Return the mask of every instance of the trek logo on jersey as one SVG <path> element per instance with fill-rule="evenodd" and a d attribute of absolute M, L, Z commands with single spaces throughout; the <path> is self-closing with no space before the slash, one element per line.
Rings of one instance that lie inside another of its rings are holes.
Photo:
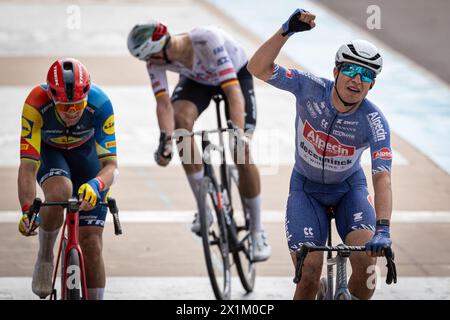
<path fill-rule="evenodd" d="M 114 115 L 110 115 L 103 125 L 103 132 L 109 135 L 110 135 L 114 134 L 115 130 L 114 129 Z"/>
<path fill-rule="evenodd" d="M 29 120 L 24 117 L 22 117 L 22 124 L 21 137 L 27 139 L 31 138 L 31 135 L 33 126 L 33 122 Z"/>
<path fill-rule="evenodd" d="M 373 135 L 375 143 L 376 142 L 381 141 L 386 139 L 387 132 L 386 131 L 382 123 L 381 118 L 378 112 L 372 112 L 367 115 L 367 118 L 369 122 Z"/>
<path fill-rule="evenodd" d="M 309 142 L 313 145 L 317 153 L 322 156 L 332 156 L 330 157 L 339 156 L 353 156 L 355 152 L 355 147 L 346 145 L 339 142 L 335 137 L 327 135 L 325 132 L 317 130 L 317 131 L 310 125 L 308 121 L 305 121 L 303 135 L 306 139 Z M 329 138 L 327 142 L 327 137 Z"/>
<path fill-rule="evenodd" d="M 374 152 L 373 151 L 372 158 L 374 160 L 378 159 L 387 160 L 391 160 L 392 158 L 392 153 L 391 149 L 384 147 L 386 148 L 383 148 Z"/>

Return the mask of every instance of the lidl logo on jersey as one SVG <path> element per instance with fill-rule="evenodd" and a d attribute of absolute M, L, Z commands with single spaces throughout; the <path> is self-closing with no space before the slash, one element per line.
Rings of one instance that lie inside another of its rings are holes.
<path fill-rule="evenodd" d="M 355 147 L 346 145 L 339 142 L 336 138 L 332 136 L 328 136 L 325 132 L 319 130 L 315 130 L 309 123 L 308 121 L 305 121 L 303 135 L 306 139 L 309 142 L 313 145 L 317 153 L 321 156 L 327 156 L 331 157 L 338 156 L 353 156 L 355 153 Z"/>
<path fill-rule="evenodd" d="M 373 151 L 372 158 L 374 160 L 378 159 L 387 160 L 391 160 L 392 158 L 392 153 L 391 149 L 384 147 L 386 148 L 383 148 L 374 152 Z"/>
<path fill-rule="evenodd" d="M 106 134 L 110 135 L 114 134 L 115 130 L 114 129 L 114 115 L 111 115 L 105 122 L 103 125 L 103 130 Z"/>
<path fill-rule="evenodd" d="M 24 117 L 22 117 L 22 124 L 21 137 L 27 139 L 31 138 L 31 135 L 33 126 L 33 122 L 29 120 Z"/>

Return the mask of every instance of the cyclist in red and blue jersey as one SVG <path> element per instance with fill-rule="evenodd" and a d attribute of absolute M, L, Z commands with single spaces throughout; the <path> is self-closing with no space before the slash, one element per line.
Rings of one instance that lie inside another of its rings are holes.
<path fill-rule="evenodd" d="M 19 199 L 24 214 L 19 223 L 19 231 L 24 235 L 36 235 L 35 226 L 30 226 L 26 213 L 36 195 L 35 180 L 40 184 L 46 201 L 65 201 L 72 196 L 77 196 L 81 199 L 79 239 L 84 255 L 89 299 L 102 299 L 105 285 L 105 270 L 102 255 L 102 235 L 107 209 L 96 205 L 98 201 L 104 199 L 117 174 L 116 145 L 113 108 L 110 99 L 99 87 L 91 83 L 90 75 L 84 65 L 76 59 L 67 58 L 55 61 L 47 72 L 47 85 L 39 85 L 32 89 L 25 101 L 22 113 L 22 123 L 18 185 Z M 60 228 L 64 220 L 63 207 L 45 207 L 40 212 L 39 249 L 33 274 L 32 287 L 33 292 L 40 297 L 47 297 L 52 292 L 53 248 Z"/>
<path fill-rule="evenodd" d="M 302 9 L 297 9 L 274 35 L 259 48 L 249 62 L 248 69 L 255 76 L 278 88 L 293 93 L 296 98 L 295 141 L 296 145 L 295 162 L 291 177 L 286 216 L 286 234 L 292 258 L 295 265 L 295 253 L 303 244 L 324 245 L 327 238 L 328 221 L 326 208 L 330 206 L 335 207 L 336 227 L 341 238 L 347 245 L 366 245 L 366 253 L 352 254 L 350 259 L 353 271 L 349 281 L 349 289 L 354 298 L 369 299 L 373 294 L 375 288 L 366 286 L 371 275 L 368 268 L 376 263 L 376 257 L 383 254 L 382 249 L 391 245 L 389 225 L 392 211 L 391 170 L 392 157 L 389 126 L 380 109 L 366 98 L 382 68 L 382 59 L 376 47 L 365 40 L 355 40 L 341 46 L 335 56 L 334 81 L 317 77 L 310 73 L 282 67 L 274 62 L 284 44 L 294 33 L 309 30 L 315 26 L 315 15 Z M 302 279 L 296 289 L 294 299 L 314 299 L 318 290 L 323 261 L 323 252 L 314 252 L 306 258 Z M 366 179 L 360 163 L 361 154 L 367 147 L 371 150 L 373 184 L 375 193 L 374 204 L 368 192 Z"/>

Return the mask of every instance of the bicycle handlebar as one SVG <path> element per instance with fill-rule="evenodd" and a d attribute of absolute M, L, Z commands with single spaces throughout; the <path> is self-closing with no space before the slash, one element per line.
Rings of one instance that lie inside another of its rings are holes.
<path fill-rule="evenodd" d="M 296 254 L 297 258 L 295 270 L 295 276 L 293 282 L 297 284 L 301 280 L 304 261 L 309 252 L 320 251 L 332 251 L 348 253 L 353 252 L 359 252 L 366 251 L 365 246 L 349 246 L 345 245 L 331 246 L 314 246 L 303 244 L 301 248 Z M 383 250 L 387 263 L 386 265 L 387 269 L 386 282 L 389 286 L 392 282 L 397 283 L 397 275 L 396 266 L 394 260 L 395 255 L 391 247 L 388 247 Z"/>
<path fill-rule="evenodd" d="M 190 132 L 174 132 L 171 137 L 173 139 L 177 139 L 181 137 L 188 137 L 196 135 L 201 136 L 205 134 L 216 133 L 225 132 L 229 130 L 237 131 L 241 129 L 235 125 L 231 120 L 226 121 L 231 128 L 221 128 L 205 130 L 201 130 Z"/>
<path fill-rule="evenodd" d="M 61 206 L 68 209 L 73 212 L 78 212 L 82 201 L 81 201 L 73 197 L 67 201 L 55 202 L 44 202 L 39 198 L 35 198 L 32 205 L 29 210 L 27 214 L 30 222 L 30 226 L 33 225 L 39 212 L 42 207 Z M 119 210 L 117 206 L 115 198 L 108 197 L 107 202 L 100 202 L 96 205 L 108 207 L 110 212 L 113 217 L 115 235 L 119 235 L 122 234 L 122 229 L 118 214 Z"/>

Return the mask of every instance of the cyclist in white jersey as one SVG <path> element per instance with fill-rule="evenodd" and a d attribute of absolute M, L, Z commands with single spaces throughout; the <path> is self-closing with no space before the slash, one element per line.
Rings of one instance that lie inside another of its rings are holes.
<path fill-rule="evenodd" d="M 349 280 L 349 289 L 354 298 L 369 299 L 373 294 L 375 287 L 368 285 L 377 256 L 382 256 L 384 248 L 391 246 L 389 225 L 392 211 L 391 170 L 392 157 L 389 126 L 381 111 L 365 97 L 374 85 L 376 77 L 382 69 L 382 59 L 375 46 L 365 40 L 355 40 L 341 46 L 336 55 L 333 81 L 297 70 L 286 69 L 274 62 L 284 44 L 294 33 L 309 30 L 315 26 L 315 15 L 302 9 L 297 9 L 274 35 L 259 48 L 249 62 L 248 69 L 255 76 L 279 88 L 293 93 L 296 98 L 296 146 L 295 165 L 292 171 L 286 217 L 286 234 L 294 265 L 297 252 L 303 244 L 324 245 L 327 238 L 328 221 L 326 209 L 331 206 L 335 208 L 336 227 L 341 238 L 347 245 L 366 245 L 366 253 L 355 253 L 350 256 L 352 274 Z M 318 291 L 323 261 L 323 252 L 313 252 L 305 261 L 302 280 L 297 286 L 294 299 L 314 299 Z M 374 206 L 368 191 L 366 179 L 360 164 L 361 153 L 370 146 L 372 165 L 372 177 L 375 194 Z"/>
<path fill-rule="evenodd" d="M 171 36 L 164 24 L 154 21 L 135 25 L 128 35 L 128 49 L 133 56 L 146 62 L 157 104 L 158 123 L 161 131 L 159 147 L 155 153 L 155 159 L 159 165 L 165 166 L 171 161 L 172 149 L 171 135 L 175 129 L 185 129 L 191 132 L 197 118 L 208 106 L 213 96 L 220 93 L 224 98 L 226 105 L 226 115 L 239 129 L 245 129 L 246 137 L 251 137 L 256 123 L 256 109 L 252 77 L 246 68 L 247 58 L 243 49 L 224 31 L 213 26 L 195 28 L 189 32 Z M 245 153 L 236 164 L 239 172 L 239 187 L 243 193 L 245 205 L 249 208 L 251 220 L 250 228 L 253 240 L 254 261 L 265 261 L 271 256 L 271 249 L 261 221 L 260 177 L 256 165 L 252 163 L 248 143 L 246 143 Z M 202 163 L 195 163 L 192 159 L 200 159 L 197 147 L 191 139 L 191 159 L 186 159 L 186 154 L 180 154 L 188 180 L 197 202 L 198 202 L 200 184 L 204 174 Z M 170 98 L 166 73 L 167 69 L 180 74 L 180 79 Z M 200 222 L 197 213 L 190 230 L 199 235 Z"/>

